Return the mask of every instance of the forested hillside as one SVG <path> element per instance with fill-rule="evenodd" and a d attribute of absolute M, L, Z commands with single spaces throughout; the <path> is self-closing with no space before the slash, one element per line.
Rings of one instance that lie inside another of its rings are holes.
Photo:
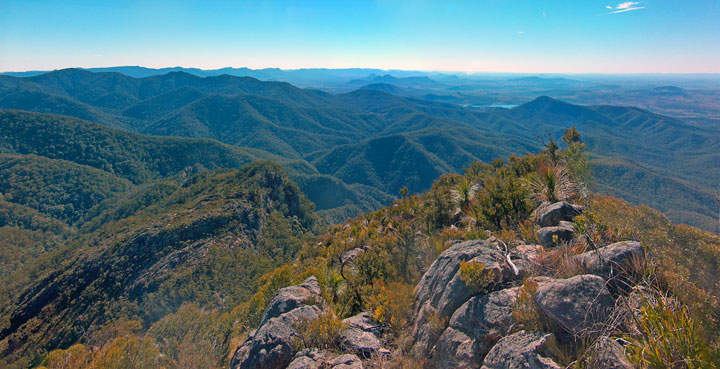
<path fill-rule="evenodd" d="M 315 90 L 297 88 L 287 83 L 259 81 L 253 78 L 221 75 L 204 78 L 182 72 L 138 78 L 111 72 L 95 73 L 84 70 L 66 69 L 24 78 L 0 75 L 0 108 L 68 115 L 144 134 L 212 139 L 238 147 L 245 155 L 272 159 L 303 175 L 325 175 L 323 185 L 335 184 L 335 192 L 346 194 L 346 201 L 315 200 L 327 219 L 339 219 L 387 204 L 387 200 L 397 197 L 399 189 L 407 187 L 411 193 L 427 190 L 436 176 L 443 173 L 458 172 L 471 163 L 480 160 L 488 163 L 495 158 L 538 151 L 551 136 L 557 138 L 565 127 L 576 126 L 584 132 L 587 146 L 598 171 L 603 173 L 603 182 L 593 186 L 598 192 L 617 195 L 633 203 L 645 203 L 668 213 L 672 219 L 716 231 L 716 206 L 706 196 L 715 193 L 720 176 L 715 168 L 720 167 L 720 131 L 713 125 L 700 126 L 632 107 L 574 105 L 544 96 L 511 109 L 477 109 L 406 91 L 387 82 L 406 83 L 418 88 L 419 80 L 385 76 L 375 86 L 367 79 L 352 92 L 334 95 Z M 648 179 L 649 172 L 659 181 L 673 183 L 672 191 L 658 191 L 657 181 Z M 550 82 L 531 80 L 512 81 L 511 85 L 545 84 Z M 623 162 L 623 172 L 608 169 L 608 162 Z M 629 178 L 644 178 L 630 186 L 619 184 Z M 319 183 L 319 178 L 301 180 L 300 184 Z M 556 83 L 570 86 L 572 81 L 560 80 Z"/>
<path fill-rule="evenodd" d="M 663 214 L 646 206 L 632 207 L 622 200 L 590 193 L 583 184 L 590 170 L 579 131 L 567 129 L 560 143 L 551 142 L 540 153 L 469 165 L 462 174 L 440 175 L 426 193 L 406 195 L 387 207 L 327 228 L 318 227 L 312 206 L 280 166 L 267 162 L 249 163 L 238 170 L 220 169 L 137 187 L 133 196 L 105 199 L 103 212 L 92 217 L 68 245 L 48 254 L 54 263 L 33 262 L 20 268 L 37 271 L 31 280 L 4 279 L 0 345 L 6 367 L 44 366 L 48 368 L 149 367 L 182 368 L 282 368 L 313 364 L 380 368 L 489 367 L 539 361 L 547 368 L 619 366 L 623 368 L 714 368 L 719 356 L 720 285 L 712 276 L 720 261 L 720 238 L 695 228 L 671 223 Z"/>

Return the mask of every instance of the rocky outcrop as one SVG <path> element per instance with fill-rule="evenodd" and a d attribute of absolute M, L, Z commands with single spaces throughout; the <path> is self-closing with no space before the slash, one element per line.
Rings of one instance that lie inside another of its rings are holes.
<path fill-rule="evenodd" d="M 315 277 L 309 277 L 300 285 L 287 287 L 278 291 L 264 313 L 258 329 L 250 333 L 245 342 L 238 347 L 230 363 L 230 369 L 242 369 L 259 368 L 276 369 L 285 368 L 292 360 L 295 353 L 295 341 L 297 337 L 296 324 L 304 320 L 310 321 L 315 319 L 323 313 L 324 305 L 320 292 L 319 283 Z"/>
<path fill-rule="evenodd" d="M 362 313 L 357 315 L 343 320 L 343 324 L 347 327 L 341 332 L 341 344 L 344 351 L 355 354 L 361 357 L 369 358 L 375 355 L 389 355 L 390 351 L 384 348 L 381 340 L 382 332 L 381 327 L 374 321 L 369 313 Z"/>
<path fill-rule="evenodd" d="M 538 238 L 541 244 L 546 247 L 553 247 L 558 245 L 564 242 L 568 242 L 572 240 L 574 236 L 575 230 L 573 227 L 563 226 L 551 226 L 542 228 L 537 232 Z M 557 236 L 557 244 L 554 240 L 554 236 Z"/>
<path fill-rule="evenodd" d="M 614 307 L 614 301 L 605 285 L 605 279 L 594 275 L 580 275 L 565 279 L 557 280 L 540 285 L 535 295 L 536 302 L 541 311 L 556 325 L 573 335 L 582 336 L 590 336 L 598 331 L 601 324 L 607 320 Z"/>
<path fill-rule="evenodd" d="M 552 334 L 536 332 L 519 331 L 519 332 L 503 338 L 493 347 L 483 361 L 482 369 L 561 369 L 561 367 L 550 358 L 555 345 L 555 339 Z"/>
<path fill-rule="evenodd" d="M 415 311 L 416 315 L 413 334 L 416 343 L 414 349 L 415 354 L 423 355 L 427 354 L 434 344 L 435 337 L 429 322 L 433 316 L 438 320 L 449 319 L 455 311 L 471 297 L 473 293 L 460 278 L 458 271 L 462 261 L 476 261 L 484 264 L 487 268 L 495 271 L 496 282 L 500 282 L 505 278 L 516 278 L 506 262 L 501 252 L 491 245 L 489 241 L 479 240 L 474 240 L 456 244 L 447 249 L 436 259 L 423 276 L 416 289 Z"/>
<path fill-rule="evenodd" d="M 466 368 L 478 367 L 484 357 L 501 337 L 507 334 L 514 322 L 512 315 L 513 308 L 518 292 L 518 288 L 511 288 L 498 291 L 485 295 L 473 297 L 456 310 L 451 319 L 448 327 L 438 339 L 433 356 L 436 368 L 455 368 L 459 367 Z"/>
<path fill-rule="evenodd" d="M 574 217 L 580 215 L 584 209 L 579 206 L 573 205 L 563 201 L 561 201 L 540 207 L 537 211 L 536 215 L 537 223 L 540 227 L 547 227 L 558 226 L 561 221 L 572 221 Z"/>
<path fill-rule="evenodd" d="M 576 260 L 581 264 L 587 273 L 597 275 L 608 280 L 612 292 L 616 292 L 620 290 L 628 291 L 631 287 L 631 278 L 639 271 L 635 270 L 644 263 L 645 255 L 644 249 L 640 243 L 635 241 L 625 241 L 616 243 L 591 251 L 575 256 Z"/>
<path fill-rule="evenodd" d="M 349 354 L 345 354 L 337 356 L 315 349 L 310 350 L 303 350 L 297 353 L 290 364 L 287 367 L 287 369 L 363 369 L 362 361 L 357 356 Z"/>

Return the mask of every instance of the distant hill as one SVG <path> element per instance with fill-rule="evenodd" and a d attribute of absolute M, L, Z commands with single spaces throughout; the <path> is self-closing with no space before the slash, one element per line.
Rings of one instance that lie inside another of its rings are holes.
<path fill-rule="evenodd" d="M 475 110 L 458 106 L 456 101 L 443 96 L 410 91 L 401 81 L 426 82 L 430 78 L 367 73 L 356 91 L 335 95 L 310 89 L 300 89 L 287 83 L 224 75 L 202 78 L 183 71 L 135 79 L 119 73 L 93 73 L 85 70 L 67 69 L 27 78 L 0 76 L 0 106 L 69 115 L 144 134 L 214 139 L 227 144 L 259 150 L 244 153 L 295 165 L 290 172 L 333 177 L 339 181 L 300 181 L 304 183 L 343 183 L 348 187 L 337 188 L 340 194 L 349 191 L 367 200 L 360 203 L 375 206 L 407 185 L 413 192 L 427 190 L 437 173 L 459 172 L 471 162 L 536 151 L 542 146 L 541 138 L 548 133 L 556 137 L 568 126 L 578 126 L 590 151 L 597 158 L 620 157 L 654 171 L 658 176 L 682 180 L 710 193 L 720 179 L 720 138 L 720 130 L 711 125 L 699 126 L 637 108 L 605 105 L 582 106 L 543 96 L 511 109 Z M 672 203 L 680 208 L 673 219 L 698 225 L 715 211 L 710 203 L 683 204 Z M 669 197 L 658 194 L 656 198 L 642 198 L 662 209 L 670 208 Z M 354 185 L 363 185 L 378 191 L 371 199 L 350 188 Z M 624 198 L 631 200 L 645 194 L 639 186 Z M 682 93 L 674 88 L 659 88 L 657 93 Z M 527 77 L 522 83 L 548 79 L 543 77 Z M 345 204 L 323 198 L 323 204 Z M 563 79 L 548 78 L 552 82 L 568 82 Z M 349 214 L 345 205 L 340 213 Z"/>

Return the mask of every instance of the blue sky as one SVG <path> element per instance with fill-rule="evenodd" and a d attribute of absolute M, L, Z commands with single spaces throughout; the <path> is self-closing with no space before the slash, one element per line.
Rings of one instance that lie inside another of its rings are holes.
<path fill-rule="evenodd" d="M 335 1 L 156 1 L 0 0 L 0 71 L 43 70 L 70 67 L 137 65 L 152 67 L 180 66 L 205 68 L 234 67 L 278 67 L 286 69 L 308 67 L 373 67 L 387 69 L 551 73 L 720 73 L 720 0 L 652 0 L 635 2 L 583 0 L 516 0 L 432 1 L 419 0 Z"/>

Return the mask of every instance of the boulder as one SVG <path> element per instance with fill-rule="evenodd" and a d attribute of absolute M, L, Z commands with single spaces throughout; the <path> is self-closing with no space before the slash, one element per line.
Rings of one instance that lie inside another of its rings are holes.
<path fill-rule="evenodd" d="M 575 256 L 576 260 L 581 264 L 587 273 L 597 275 L 608 280 L 611 292 L 628 291 L 632 288 L 631 284 L 632 278 L 637 272 L 636 267 L 636 263 L 644 263 L 645 253 L 641 243 L 634 241 L 626 241 L 612 244 L 601 248 L 583 253 Z"/>
<path fill-rule="evenodd" d="M 634 367 L 627 359 L 624 347 L 616 341 L 607 337 L 600 337 L 593 345 L 590 349 L 589 361 L 590 367 L 596 368 L 613 369 L 634 369 Z"/>
<path fill-rule="evenodd" d="M 556 346 L 554 335 L 546 333 L 520 331 L 503 338 L 493 347 L 484 359 L 482 369 L 561 369 L 561 367 L 551 359 L 552 353 Z"/>
<path fill-rule="evenodd" d="M 605 285 L 604 279 L 594 275 L 580 275 L 565 279 L 561 279 L 541 284 L 538 288 L 534 298 L 540 310 L 556 325 L 572 335 L 587 337 L 593 335 L 608 318 L 614 309 L 614 301 Z"/>
<path fill-rule="evenodd" d="M 355 355 L 346 354 L 337 356 L 315 349 L 303 350 L 297 353 L 290 364 L 287 367 L 287 369 L 362 369 L 363 367 L 361 360 Z"/>
<path fill-rule="evenodd" d="M 366 312 L 343 320 L 343 324 L 347 327 L 341 332 L 341 339 L 343 350 L 347 352 L 352 353 L 365 358 L 369 358 L 376 354 L 389 355 L 390 351 L 384 348 L 380 339 L 382 335 L 381 329 L 372 319 L 371 314 Z"/>
<path fill-rule="evenodd" d="M 307 349 L 298 352 L 295 356 L 292 361 L 288 366 L 287 369 L 320 369 L 324 366 L 328 359 L 328 355 L 324 352 L 316 349 Z"/>
<path fill-rule="evenodd" d="M 532 272 L 539 263 L 539 257 L 544 251 L 544 247 L 540 245 L 519 245 L 510 252 L 511 259 L 518 269 L 521 276 L 532 275 Z"/>
<path fill-rule="evenodd" d="M 297 337 L 296 324 L 304 320 L 314 320 L 323 313 L 323 307 L 318 280 L 314 277 L 310 277 L 300 285 L 283 288 L 277 292 L 265 312 L 258 328 L 250 334 L 243 344 L 238 347 L 230 363 L 230 369 L 240 369 L 261 368 L 276 369 L 285 368 L 292 360 L 295 353 L 295 341 Z"/>
<path fill-rule="evenodd" d="M 488 268 L 495 271 L 496 282 L 500 282 L 506 278 L 516 278 L 503 256 L 489 241 L 481 240 L 473 240 L 455 244 L 446 250 L 433 262 L 416 287 L 415 310 L 416 315 L 413 334 L 416 344 L 413 351 L 419 355 L 426 355 L 433 346 L 435 338 L 429 323 L 431 316 L 440 320 L 449 319 L 458 307 L 465 303 L 473 294 L 472 290 L 466 286 L 459 276 L 459 269 L 461 261 L 476 261 L 482 263 Z"/>
<path fill-rule="evenodd" d="M 584 209 L 579 206 L 573 205 L 563 201 L 553 203 L 539 208 L 536 214 L 537 224 L 541 227 L 547 227 L 558 226 L 561 221 L 572 221 L 574 217 L 580 215 Z"/>
<path fill-rule="evenodd" d="M 319 283 L 315 277 L 311 276 L 299 285 L 287 287 L 280 289 L 273 298 L 266 309 L 261 319 L 260 326 L 268 319 L 273 318 L 299 307 L 305 305 L 309 302 L 319 303 L 322 301 Z"/>
<path fill-rule="evenodd" d="M 479 367 L 482 360 L 492 347 L 500 338 L 508 333 L 514 322 L 512 315 L 513 308 L 519 289 L 517 287 L 498 291 L 485 295 L 473 297 L 455 311 L 450 321 L 449 326 L 438 339 L 433 356 L 436 368 L 452 368 L 461 367 L 466 368 Z"/>
<path fill-rule="evenodd" d="M 552 247 L 556 246 L 561 243 L 570 241 L 574 238 L 575 229 L 570 227 L 559 226 L 543 227 L 537 232 L 538 238 L 541 244 L 546 247 Z M 553 236 L 557 235 L 558 241 L 557 245 L 553 240 Z"/>

